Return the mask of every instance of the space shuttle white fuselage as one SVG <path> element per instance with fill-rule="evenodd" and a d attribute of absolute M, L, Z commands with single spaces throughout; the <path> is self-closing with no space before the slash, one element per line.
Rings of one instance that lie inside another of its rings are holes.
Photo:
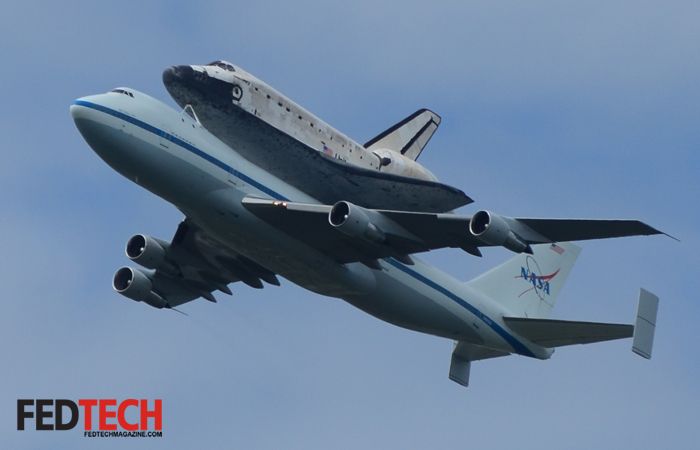
<path fill-rule="evenodd" d="M 258 147 L 254 153 L 246 150 L 252 147 L 251 143 L 281 133 L 330 158 L 362 168 L 427 181 L 438 182 L 437 176 L 415 161 L 440 123 L 440 117 L 428 110 L 421 110 L 370 141 L 364 146 L 337 130 L 270 86 L 239 67 L 224 61 L 217 61 L 207 65 L 191 65 L 171 67 L 164 72 L 163 77 L 166 88 L 181 107 L 186 108 L 190 105 L 203 125 L 247 158 L 264 167 L 276 166 L 275 161 L 284 161 L 295 156 L 282 135 L 273 141 L 272 155 L 260 155 Z M 257 120 L 266 123 L 272 130 L 250 125 Z M 258 132 L 262 136 L 246 138 L 247 130 Z"/>

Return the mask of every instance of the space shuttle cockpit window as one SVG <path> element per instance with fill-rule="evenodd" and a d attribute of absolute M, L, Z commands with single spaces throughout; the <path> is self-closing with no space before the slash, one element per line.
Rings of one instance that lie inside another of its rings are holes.
<path fill-rule="evenodd" d="M 235 72 L 233 65 L 224 61 L 215 61 L 213 62 L 208 64 L 208 66 L 215 66 L 223 69 L 230 72 Z"/>

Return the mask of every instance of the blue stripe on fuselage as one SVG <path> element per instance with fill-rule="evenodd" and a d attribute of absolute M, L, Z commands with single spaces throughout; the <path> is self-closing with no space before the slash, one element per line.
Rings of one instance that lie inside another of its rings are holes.
<path fill-rule="evenodd" d="M 535 357 L 535 355 L 522 343 L 478 309 L 457 295 L 424 276 L 392 258 L 385 258 L 384 261 L 403 272 L 433 289 L 449 298 L 467 310 L 481 320 L 487 325 L 509 344 L 517 353 L 524 356 Z"/>
<path fill-rule="evenodd" d="M 133 117 L 115 110 L 93 103 L 81 100 L 77 100 L 72 104 L 86 107 L 100 111 L 132 124 L 171 142 L 198 156 L 268 195 L 277 200 L 290 201 L 286 197 L 271 189 L 212 156 L 177 137 Z"/>
<path fill-rule="evenodd" d="M 166 132 L 133 117 L 110 108 L 81 100 L 76 100 L 73 104 L 86 107 L 100 111 L 130 123 L 169 141 L 202 158 L 238 178 L 248 184 L 278 200 L 289 201 L 287 198 L 203 151 L 184 141 Z M 533 353 L 523 344 L 479 310 L 455 294 L 419 273 L 409 268 L 392 258 L 386 258 L 384 261 L 454 301 L 484 322 L 502 338 L 519 354 L 524 356 L 535 357 Z"/>

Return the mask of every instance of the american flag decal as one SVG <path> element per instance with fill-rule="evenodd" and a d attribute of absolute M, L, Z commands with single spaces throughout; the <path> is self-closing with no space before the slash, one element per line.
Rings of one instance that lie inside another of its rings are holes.
<path fill-rule="evenodd" d="M 553 243 L 552 245 L 551 243 L 550 249 L 556 252 L 557 254 L 562 255 L 565 251 L 563 248 Z"/>
<path fill-rule="evenodd" d="M 334 152 L 325 145 L 323 146 L 323 150 L 322 152 L 327 155 L 332 157 L 334 154 Z"/>

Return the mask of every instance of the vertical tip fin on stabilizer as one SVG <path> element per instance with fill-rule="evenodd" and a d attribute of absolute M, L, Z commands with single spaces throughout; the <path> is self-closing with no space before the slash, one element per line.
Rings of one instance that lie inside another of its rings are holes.
<path fill-rule="evenodd" d="M 469 381 L 471 361 L 474 361 L 499 357 L 508 356 L 510 353 L 465 342 L 455 341 L 451 361 L 449 373 L 449 379 L 467 388 Z"/>
<path fill-rule="evenodd" d="M 650 359 L 651 355 L 654 337 L 658 307 L 659 299 L 656 295 L 644 289 L 640 289 L 638 308 L 634 329 L 632 351 L 646 359 Z"/>
<path fill-rule="evenodd" d="M 452 354 L 451 361 L 449 373 L 449 379 L 461 385 L 462 386 L 467 387 L 469 383 L 471 361 L 463 358 L 456 354 Z"/>

